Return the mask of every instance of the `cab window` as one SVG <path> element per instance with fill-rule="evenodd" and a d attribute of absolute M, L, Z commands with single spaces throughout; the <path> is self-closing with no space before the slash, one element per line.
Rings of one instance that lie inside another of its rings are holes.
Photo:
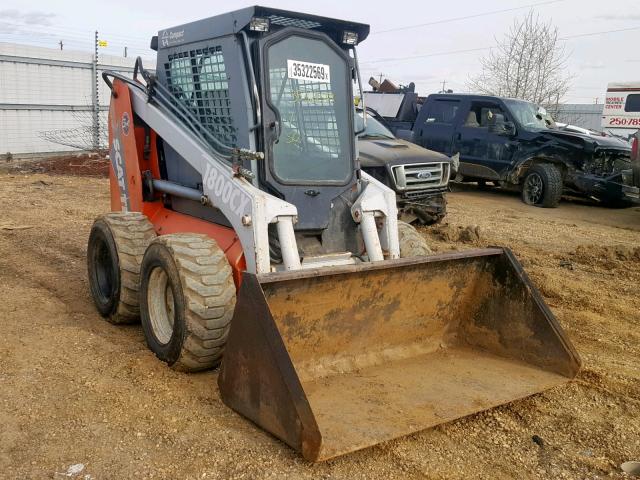
<path fill-rule="evenodd" d="M 429 111 L 425 123 L 429 124 L 432 123 L 453 125 L 460 104 L 458 100 L 435 99 L 429 107 Z"/>
<path fill-rule="evenodd" d="M 482 101 L 473 101 L 467 114 L 464 124 L 465 127 L 476 128 L 488 128 L 494 115 L 499 114 L 503 115 L 505 121 L 510 121 L 510 120 L 504 110 L 497 103 Z"/>

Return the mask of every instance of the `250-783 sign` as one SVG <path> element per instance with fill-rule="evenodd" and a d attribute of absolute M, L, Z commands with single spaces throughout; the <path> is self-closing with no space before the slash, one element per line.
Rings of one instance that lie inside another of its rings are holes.
<path fill-rule="evenodd" d="M 606 129 L 629 129 L 634 130 L 640 128 L 640 84 L 609 84 L 603 109 L 601 126 Z"/>

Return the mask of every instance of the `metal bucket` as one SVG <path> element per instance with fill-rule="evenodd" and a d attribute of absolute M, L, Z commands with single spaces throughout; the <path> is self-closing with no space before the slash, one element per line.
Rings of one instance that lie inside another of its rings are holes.
<path fill-rule="evenodd" d="M 462 417 L 554 387 L 574 377 L 580 369 L 580 358 L 510 250 L 496 248 L 327 269 L 244 276 L 218 381 L 223 402 L 302 453 L 307 460 L 324 460 Z"/>

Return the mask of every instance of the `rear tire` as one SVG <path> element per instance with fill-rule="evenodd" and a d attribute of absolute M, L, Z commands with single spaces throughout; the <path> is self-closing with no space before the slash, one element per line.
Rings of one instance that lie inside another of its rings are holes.
<path fill-rule="evenodd" d="M 236 291 L 231 268 L 224 253 L 213 239 L 205 235 L 195 234 L 172 234 L 159 237 L 151 243 L 144 256 L 141 269 L 140 305 L 142 325 L 147 344 L 157 357 L 176 370 L 185 371 L 199 371 L 217 366 L 221 360 L 236 302 Z"/>
<path fill-rule="evenodd" d="M 414 227 L 407 223 L 402 221 L 398 221 L 398 232 L 400 248 L 400 258 L 407 258 L 425 256 L 432 254 L 432 252 L 424 238 L 420 234 Z"/>
<path fill-rule="evenodd" d="M 562 175 L 559 169 L 553 164 L 536 164 L 529 168 L 523 179 L 522 188 L 522 199 L 525 204 L 546 208 L 553 208 L 558 206 L 562 195 L 563 187 Z"/>
<path fill-rule="evenodd" d="M 113 212 L 97 218 L 93 224 L 89 238 L 87 252 L 87 265 L 90 290 L 95 304 L 100 314 L 111 323 L 116 324 L 133 323 L 139 319 L 139 303 L 138 298 L 140 265 L 146 248 L 156 235 L 152 225 L 142 213 Z"/>

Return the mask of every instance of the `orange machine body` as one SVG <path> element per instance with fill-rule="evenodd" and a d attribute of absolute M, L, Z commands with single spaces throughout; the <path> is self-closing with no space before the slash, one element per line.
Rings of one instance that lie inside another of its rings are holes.
<path fill-rule="evenodd" d="M 153 130 L 149 131 L 150 140 L 145 151 L 145 138 L 146 134 L 144 126 L 134 124 L 134 117 L 129 90 L 125 83 L 117 79 L 113 83 L 113 90 L 109 113 L 110 156 L 111 160 L 110 175 L 111 211 L 140 211 L 148 217 L 158 235 L 185 232 L 205 234 L 214 239 L 225 253 L 232 268 L 236 287 L 240 286 L 242 274 L 246 267 L 243 249 L 239 239 L 232 228 L 210 222 L 165 208 L 161 194 L 156 193 L 153 201 L 144 201 L 142 186 L 142 172 L 149 171 L 154 179 L 160 179 L 156 134 Z"/>

